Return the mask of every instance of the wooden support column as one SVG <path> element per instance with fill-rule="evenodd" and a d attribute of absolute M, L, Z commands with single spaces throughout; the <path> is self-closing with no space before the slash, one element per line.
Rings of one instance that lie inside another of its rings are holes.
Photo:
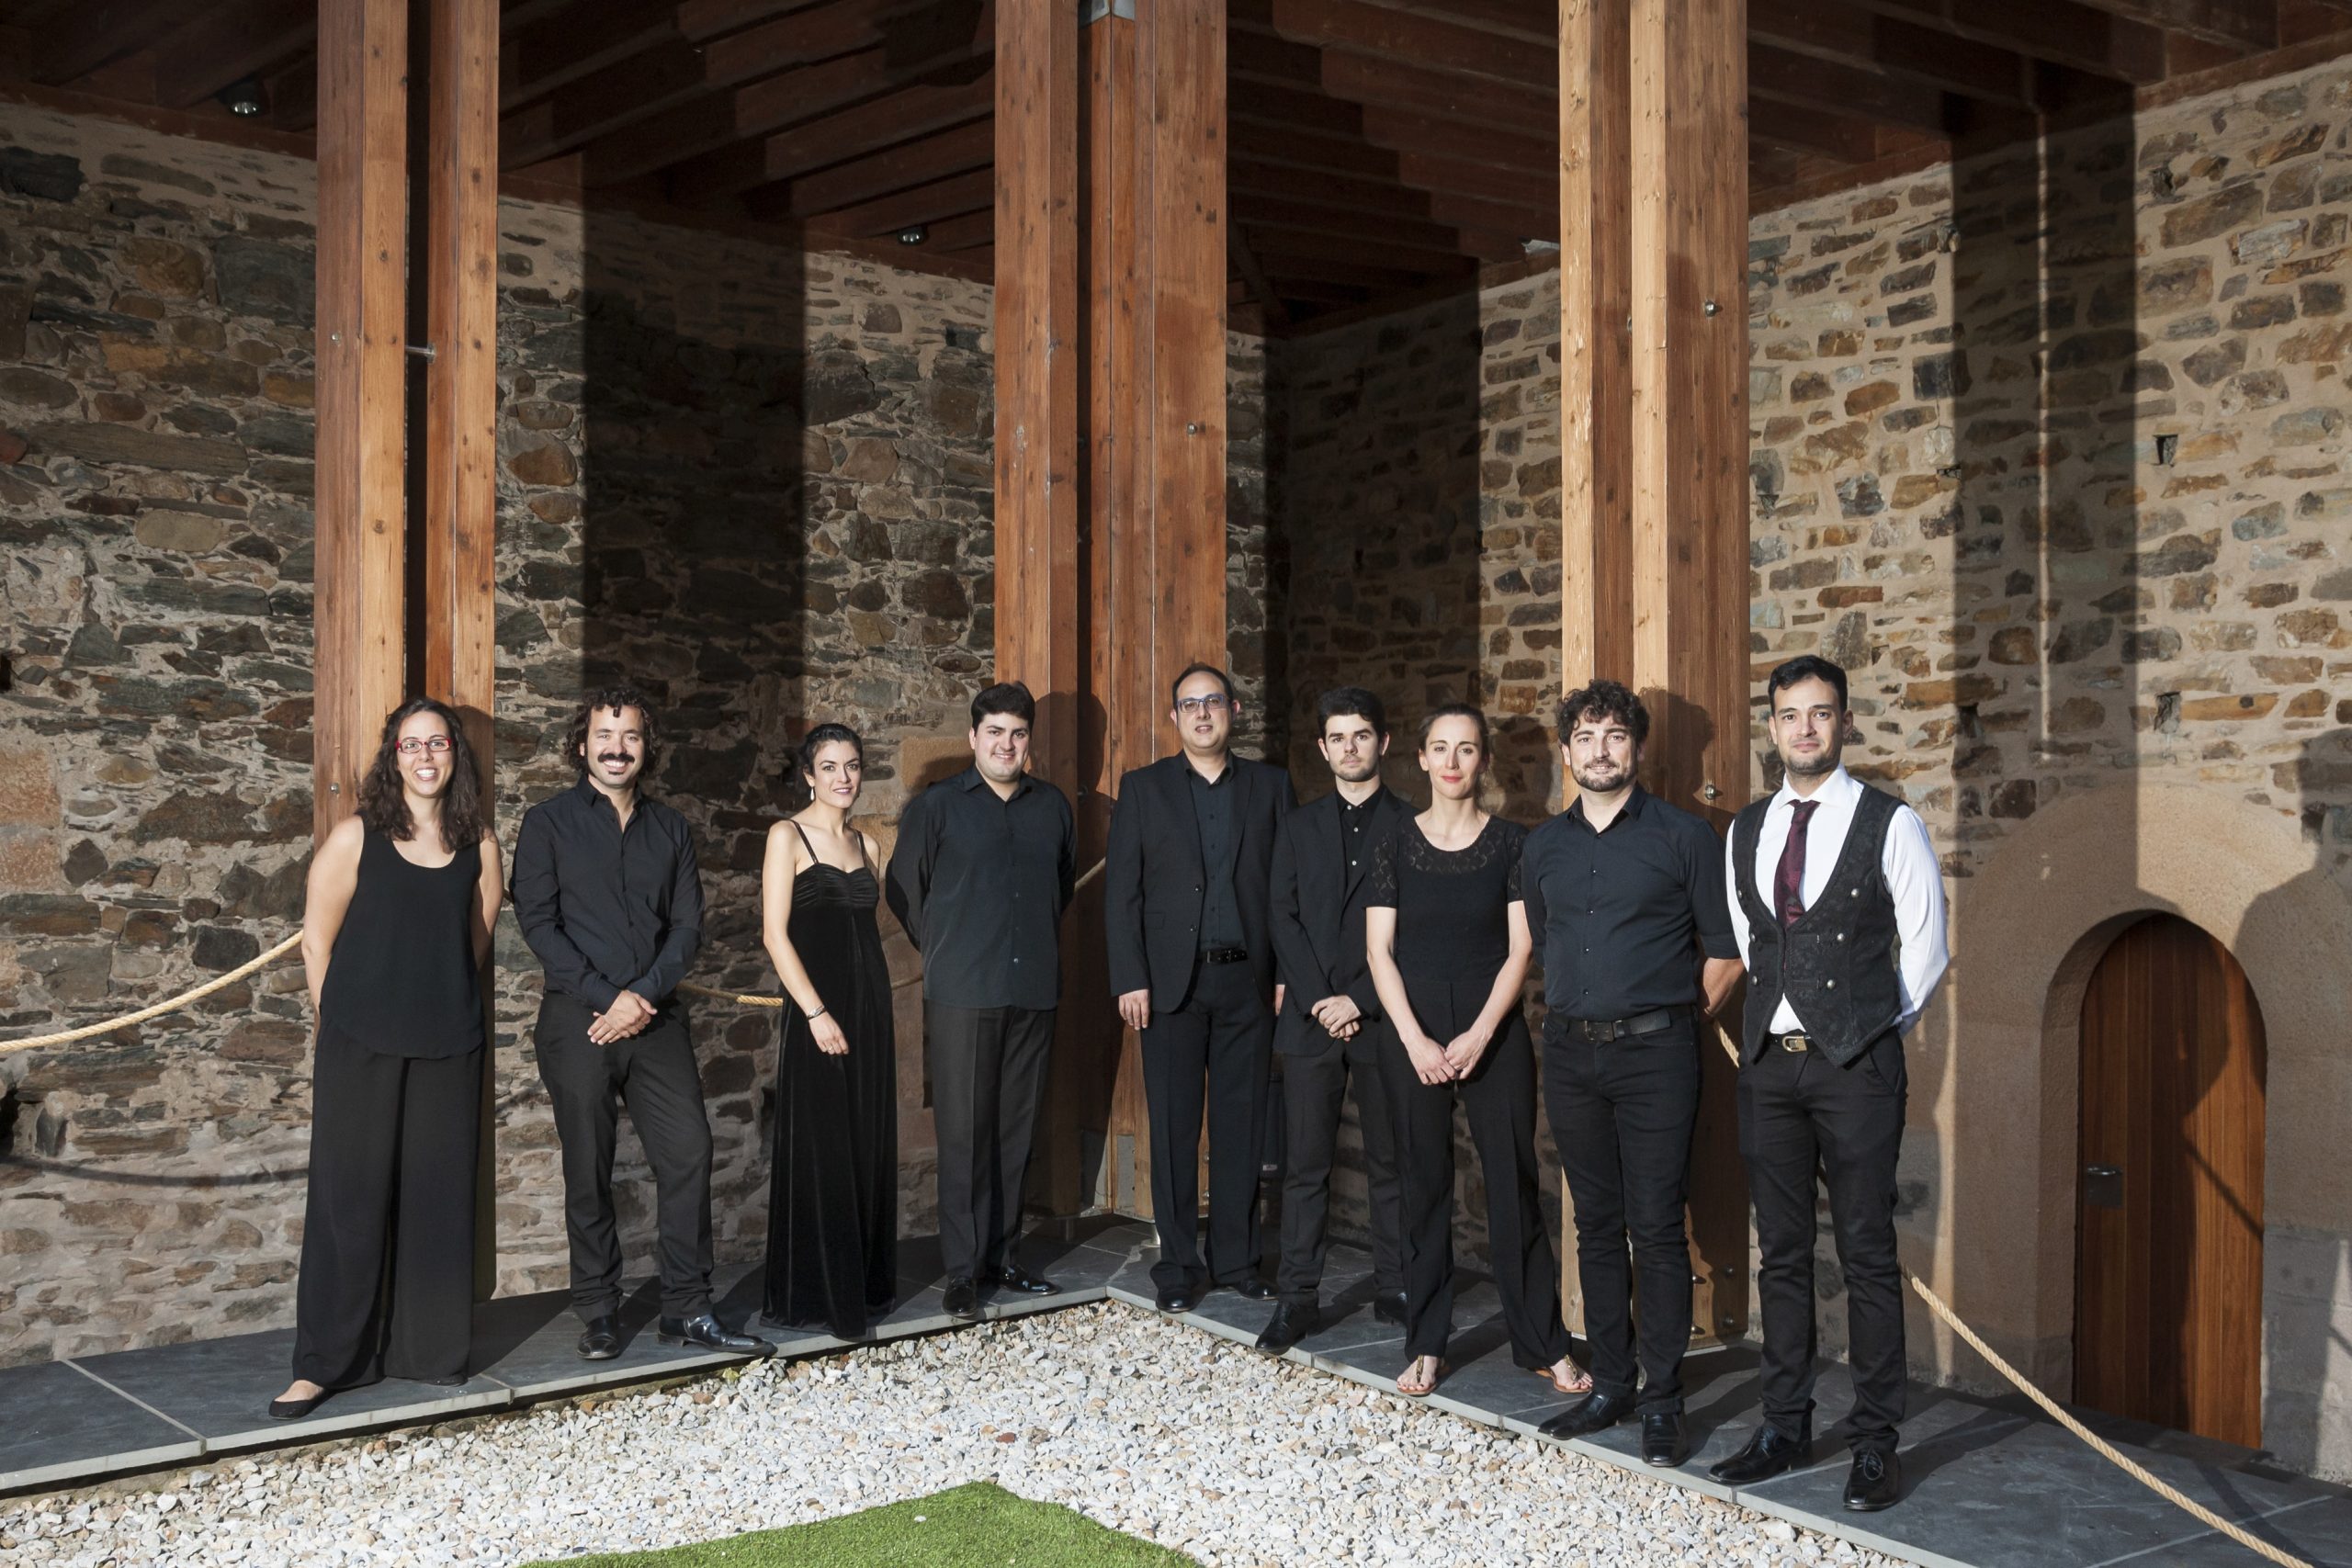
<path fill-rule="evenodd" d="M 320 837 L 355 808 L 357 783 L 372 759 L 384 716 L 401 700 L 404 671 L 406 507 L 404 484 L 407 175 L 408 0 L 320 0 L 319 42 L 314 789 L 314 829 Z"/>
<path fill-rule="evenodd" d="M 1563 0 L 1561 11 L 1564 500 L 1563 682 L 1571 687 L 1597 675 L 1623 680 L 1640 693 L 1653 718 L 1642 772 L 1645 787 L 1724 829 L 1748 793 L 1746 0 Z M 1744 1333 L 1747 1325 L 1747 1201 L 1737 1149 L 1733 1073 L 1711 1026 L 1702 1043 L 1705 1079 L 1694 1150 L 1689 1218 L 1695 1276 L 1694 1332 L 1703 1339 Z M 1571 1196 L 1564 1192 L 1564 1298 L 1572 1324 L 1581 1320 Z"/>

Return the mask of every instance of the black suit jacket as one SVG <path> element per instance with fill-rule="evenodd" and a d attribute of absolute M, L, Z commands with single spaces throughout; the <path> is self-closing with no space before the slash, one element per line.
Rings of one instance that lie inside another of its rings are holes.
<path fill-rule="evenodd" d="M 1355 1002 L 1367 1025 L 1381 1014 L 1367 961 L 1364 919 L 1365 878 L 1373 842 L 1413 814 L 1411 806 L 1384 785 L 1372 798 L 1363 854 L 1354 868 L 1348 866 L 1336 791 L 1287 815 L 1277 833 L 1272 871 L 1271 912 L 1279 977 L 1287 991 L 1275 1034 L 1275 1050 L 1288 1055 L 1316 1055 L 1341 1046 L 1313 1017 L 1312 1006 L 1329 996 L 1346 995 Z"/>
<path fill-rule="evenodd" d="M 1179 1007 L 1189 993 L 1197 954 L 1205 883 L 1198 824 L 1190 793 L 1191 765 L 1181 753 L 1126 773 L 1121 782 L 1110 826 L 1104 876 L 1107 962 L 1114 996 L 1148 987 L 1155 1010 Z M 1286 773 L 1270 764 L 1232 756 L 1235 840 L 1234 890 L 1251 969 L 1270 1002 L 1276 978 L 1269 917 L 1271 867 L 1277 829 L 1295 800 Z"/>

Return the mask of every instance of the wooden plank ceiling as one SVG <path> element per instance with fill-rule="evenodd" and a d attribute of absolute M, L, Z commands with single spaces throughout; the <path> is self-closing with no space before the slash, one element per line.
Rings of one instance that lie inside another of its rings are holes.
<path fill-rule="evenodd" d="M 866 241 L 921 235 L 902 254 L 985 269 L 992 243 L 992 6 L 1079 0 L 503 0 L 500 123 L 503 168 L 600 195 Z M 1446 283 L 1558 236 L 1555 0 L 1230 0 L 1232 299 L 1272 328 Z M 1750 175 L 1756 207 L 1914 158 L 2030 132 L 2041 116 L 2089 114 L 2168 79 L 2340 34 L 2352 48 L 2352 0 L 1749 0 Z M 259 84 L 262 126 L 305 134 L 315 121 L 315 0 L 0 0 L 0 78 L 210 117 L 239 83 Z"/>

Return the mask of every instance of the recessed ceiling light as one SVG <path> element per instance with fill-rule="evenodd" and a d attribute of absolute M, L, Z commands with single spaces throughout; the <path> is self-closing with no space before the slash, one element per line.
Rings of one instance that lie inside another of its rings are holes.
<path fill-rule="evenodd" d="M 233 115 L 243 118 L 255 118 L 265 113 L 266 100 L 262 85 L 257 76 L 248 75 L 224 88 L 218 96 L 218 100 Z"/>
<path fill-rule="evenodd" d="M 901 244 L 911 246 L 923 244 L 927 238 L 927 228 L 920 224 L 912 224 L 903 228 L 898 231 L 897 238 Z"/>

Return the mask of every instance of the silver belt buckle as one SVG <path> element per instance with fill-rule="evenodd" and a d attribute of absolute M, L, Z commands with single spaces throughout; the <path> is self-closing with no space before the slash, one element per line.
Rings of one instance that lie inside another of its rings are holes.
<path fill-rule="evenodd" d="M 1807 1052 L 1811 1047 L 1809 1036 L 1802 1033 L 1790 1033 L 1780 1036 L 1780 1044 L 1784 1051 L 1794 1053 Z"/>

